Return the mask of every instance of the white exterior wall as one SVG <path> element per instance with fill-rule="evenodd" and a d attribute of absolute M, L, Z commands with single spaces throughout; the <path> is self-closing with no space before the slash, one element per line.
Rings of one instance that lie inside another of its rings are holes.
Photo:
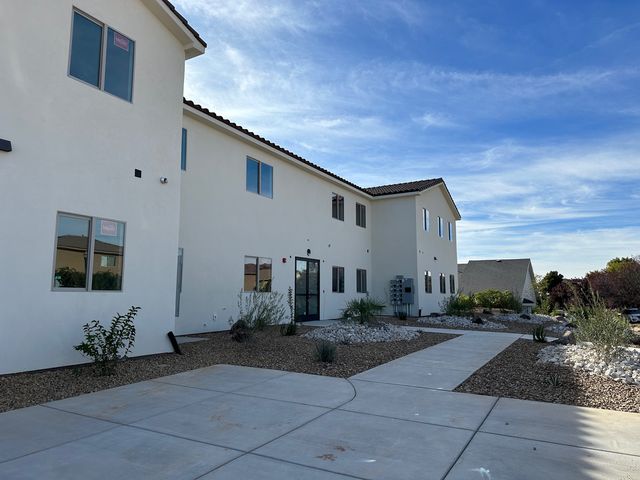
<path fill-rule="evenodd" d="M 295 257 L 320 259 L 320 319 L 338 318 L 346 300 L 359 296 L 356 292 L 356 268 L 367 269 L 369 287 L 372 281 L 371 248 L 372 217 L 370 201 L 362 194 L 320 175 L 264 145 L 226 127 L 219 125 L 196 113 L 184 115 L 184 127 L 188 130 L 187 171 L 182 173 L 180 246 L 184 249 L 182 290 L 179 316 L 176 320 L 176 331 L 181 334 L 229 329 L 229 317 L 237 318 L 237 297 L 243 286 L 244 255 L 272 258 L 272 290 L 286 294 L 289 286 L 294 287 Z M 246 191 L 246 156 L 273 166 L 273 199 Z M 331 292 L 331 266 L 342 266 L 345 270 L 345 293 Z M 331 217 L 331 196 L 333 192 L 345 196 L 345 218 L 342 222 Z M 355 225 L 355 201 L 367 206 L 367 229 Z"/>
<path fill-rule="evenodd" d="M 171 350 L 165 334 L 174 328 L 174 295 L 179 212 L 179 165 L 184 57 L 184 48 L 142 3 L 129 0 L 31 0 L 26 2 L 3 1 L 0 10 L 0 91 L 3 95 L 0 113 L 0 136 L 13 142 L 13 152 L 0 152 L 0 277 L 0 374 L 88 361 L 72 348 L 83 339 L 81 326 L 94 318 L 107 323 L 116 311 L 124 313 L 131 304 L 143 307 L 137 319 L 136 355 Z M 123 292 L 74 292 L 52 291 L 56 215 L 59 211 L 126 221 L 126 233 Z M 133 104 L 67 76 L 73 5 L 135 40 Z M 134 167 L 143 170 L 143 179 L 134 178 Z M 169 184 L 160 185 L 159 176 L 168 176 Z"/>
<path fill-rule="evenodd" d="M 531 274 L 528 270 L 525 280 L 524 286 L 521 297 L 523 299 L 525 298 L 532 301 L 536 302 L 535 287 L 534 289 L 533 279 L 531 278 Z"/>
<path fill-rule="evenodd" d="M 439 312 L 442 301 L 451 295 L 449 281 L 449 274 L 455 274 L 456 289 L 458 284 L 457 271 L 457 250 L 455 220 L 456 214 L 447 201 L 445 188 L 438 185 L 421 193 L 390 197 L 379 197 L 373 200 L 373 208 L 375 223 L 373 234 L 373 245 L 374 293 L 376 297 L 389 302 L 389 282 L 397 275 L 414 278 L 415 300 L 411 313 L 416 316 L 420 311 L 423 316 L 433 312 Z M 432 293 L 425 293 L 424 270 L 432 271 Z M 430 211 L 430 227 L 428 232 L 423 231 L 422 214 L 422 207 Z M 442 271 L 446 276 L 446 294 L 440 294 L 439 275 Z M 438 236 L 437 216 L 444 218 L 444 239 Z M 448 221 L 453 223 L 454 236 L 452 243 L 448 239 Z M 392 308 L 388 307 L 384 313 L 391 314 Z"/>
<path fill-rule="evenodd" d="M 416 279 L 417 272 L 416 255 L 416 234 L 415 211 L 416 207 L 415 194 L 393 198 L 377 199 L 373 201 L 373 214 L 375 221 L 373 232 L 373 268 L 374 272 L 373 287 L 373 296 L 387 303 L 386 314 L 392 314 L 393 310 L 389 305 L 389 282 L 398 275 Z M 418 313 L 415 308 L 413 314 Z"/>
<path fill-rule="evenodd" d="M 418 303 L 423 315 L 441 311 L 441 303 L 451 295 L 449 274 L 453 274 L 455 278 L 456 291 L 458 287 L 457 254 L 457 236 L 455 214 L 446 198 L 445 188 L 440 184 L 421 193 L 416 199 L 417 249 L 417 257 L 418 281 L 417 285 L 418 297 Z M 432 293 L 425 293 L 424 270 L 432 271 Z M 425 232 L 422 226 L 422 208 L 426 208 L 430 215 L 429 231 Z M 444 273 L 446 277 L 446 294 L 440 294 L 439 273 Z M 440 238 L 438 234 L 438 215 L 444 219 L 444 237 Z M 453 241 L 449 241 L 448 232 L 448 222 L 453 223 Z"/>

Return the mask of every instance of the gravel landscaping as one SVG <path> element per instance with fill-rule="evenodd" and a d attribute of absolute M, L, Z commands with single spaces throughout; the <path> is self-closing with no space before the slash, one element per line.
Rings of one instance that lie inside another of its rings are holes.
<path fill-rule="evenodd" d="M 436 324 L 439 326 L 449 328 L 473 328 L 485 330 L 503 330 L 507 328 L 505 325 L 489 320 L 481 320 L 481 322 L 473 318 L 457 316 L 451 316 L 445 315 L 438 317 L 425 317 L 417 319 L 418 323 L 431 325 Z"/>
<path fill-rule="evenodd" d="M 533 342 L 529 340 L 518 340 L 485 365 L 454 390 L 460 392 L 533 400 L 640 413 L 640 385 L 626 384 L 601 375 L 592 374 L 582 369 L 578 369 L 562 364 L 538 361 L 538 356 L 541 350 L 548 348 L 548 344 Z"/>
<path fill-rule="evenodd" d="M 640 385 L 640 347 L 627 347 L 619 349 L 615 358 L 609 362 L 605 362 L 590 345 L 584 344 L 565 346 L 557 345 L 547 347 L 539 351 L 538 357 L 541 362 L 545 362 L 569 366 L 575 369 L 582 370 L 592 375 L 603 375 L 621 383 Z"/>
<path fill-rule="evenodd" d="M 250 341 L 243 343 L 234 342 L 227 331 L 198 335 L 207 340 L 180 345 L 184 355 L 162 354 L 126 360 L 118 365 L 116 375 L 107 377 L 95 377 L 91 366 L 70 367 L 37 372 L 0 376 L 0 412 L 83 394 L 217 364 L 230 364 L 340 377 L 348 377 L 408 354 L 456 337 L 449 334 L 420 333 L 411 340 L 350 344 L 338 344 L 336 362 L 324 364 L 316 361 L 314 355 L 316 342 L 303 336 L 313 328 L 300 325 L 297 336 L 280 336 L 279 327 L 270 327 L 261 332 L 257 332 Z"/>
<path fill-rule="evenodd" d="M 413 339 L 419 335 L 419 332 L 394 325 L 384 323 L 370 326 L 360 324 L 348 323 L 336 323 L 336 324 L 312 330 L 303 335 L 304 337 L 314 340 L 326 340 L 334 343 L 343 344 L 348 344 L 374 342 L 405 341 Z"/>

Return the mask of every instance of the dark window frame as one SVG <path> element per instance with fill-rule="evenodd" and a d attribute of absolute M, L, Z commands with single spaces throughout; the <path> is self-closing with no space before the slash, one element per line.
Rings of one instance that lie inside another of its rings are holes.
<path fill-rule="evenodd" d="M 273 184 L 274 174 L 273 176 L 274 169 L 272 165 L 265 163 L 250 156 L 246 156 L 245 169 L 245 188 L 247 192 L 256 194 L 266 198 L 273 199 Z M 248 171 L 250 162 L 256 163 L 258 168 L 257 173 L 257 182 L 256 191 L 249 189 L 248 180 Z M 264 192 L 265 188 L 263 186 L 263 167 L 267 167 L 270 172 L 270 184 L 267 195 Z"/>
<path fill-rule="evenodd" d="M 345 197 L 337 193 L 333 192 L 332 195 L 332 218 L 340 221 L 344 221 L 344 211 Z"/>
<path fill-rule="evenodd" d="M 344 267 L 338 266 L 332 266 L 332 293 L 345 293 L 345 271 Z"/>
<path fill-rule="evenodd" d="M 356 269 L 356 293 L 368 293 L 367 286 L 367 269 Z"/>
<path fill-rule="evenodd" d="M 430 214 L 428 209 L 426 208 L 422 208 L 422 223 L 423 231 L 428 232 L 430 231 Z"/>
<path fill-rule="evenodd" d="M 431 294 L 433 290 L 432 283 L 432 275 L 431 271 L 427 270 L 426 272 L 425 270 L 425 293 Z"/>
<path fill-rule="evenodd" d="M 455 294 L 456 292 L 455 280 L 455 276 L 454 274 L 450 274 L 449 277 L 449 282 L 450 292 L 451 294 Z"/>
<path fill-rule="evenodd" d="M 446 277 L 444 273 L 440 273 L 439 279 L 440 283 L 440 293 L 442 294 L 446 294 Z"/>
<path fill-rule="evenodd" d="M 356 225 L 362 228 L 366 228 L 366 205 L 356 202 Z"/>
<path fill-rule="evenodd" d="M 243 272 L 243 284 L 242 291 L 246 293 L 254 292 L 263 293 L 267 293 L 272 291 L 273 271 L 273 262 L 271 257 L 261 257 L 250 255 L 244 255 Z M 269 275 L 267 280 L 263 280 L 261 274 L 261 265 L 269 263 Z M 254 286 L 252 289 L 246 289 L 246 276 L 251 276 L 255 277 Z M 251 264 L 255 266 L 255 273 L 247 274 L 246 267 Z M 261 284 L 264 281 L 268 281 L 266 288 L 263 288 Z M 252 259 L 252 262 L 248 262 L 248 259 Z"/>
<path fill-rule="evenodd" d="M 186 128 L 182 128 L 181 152 L 181 171 L 186 171 L 187 167 L 187 151 L 188 133 Z"/>

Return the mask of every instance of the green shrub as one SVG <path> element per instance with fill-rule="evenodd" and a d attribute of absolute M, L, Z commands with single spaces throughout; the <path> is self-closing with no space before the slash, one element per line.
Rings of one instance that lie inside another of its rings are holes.
<path fill-rule="evenodd" d="M 315 356 L 316 360 L 322 362 L 327 363 L 331 363 L 335 361 L 336 355 L 336 345 L 326 340 L 322 340 L 322 341 L 315 343 Z"/>
<path fill-rule="evenodd" d="M 513 292 L 507 290 L 503 291 L 492 289 L 482 291 L 476 292 L 472 297 L 475 305 L 485 308 L 491 308 L 508 310 L 512 310 L 518 313 L 522 312 L 522 302 L 515 296 Z"/>
<path fill-rule="evenodd" d="M 546 336 L 545 329 L 544 325 L 539 325 L 535 327 L 534 328 L 532 333 L 533 339 L 533 341 L 541 343 L 545 343 L 546 341 Z"/>
<path fill-rule="evenodd" d="M 262 330 L 267 326 L 279 324 L 285 318 L 286 312 L 284 304 L 284 297 L 281 293 L 275 292 L 254 292 L 247 293 L 239 293 L 238 298 L 239 319 L 245 322 L 247 328 L 251 330 Z"/>
<path fill-rule="evenodd" d="M 84 341 L 78 345 L 74 346 L 74 349 L 93 359 L 96 370 L 99 375 L 112 375 L 115 371 L 116 363 L 130 352 L 134 345 L 135 341 L 136 329 L 133 321 L 141 307 L 132 306 L 125 315 L 116 313 L 108 330 L 96 320 L 91 321 L 83 326 Z"/>
<path fill-rule="evenodd" d="M 450 296 L 440 304 L 443 313 L 456 316 L 461 315 L 469 315 L 473 310 L 474 306 L 474 302 L 473 298 L 462 293 L 458 293 Z"/>
<path fill-rule="evenodd" d="M 345 320 L 351 321 L 355 321 L 362 324 L 369 323 L 384 310 L 385 304 L 374 299 L 367 297 L 365 298 L 353 299 L 347 302 L 346 307 L 342 310 L 342 315 Z"/>
<path fill-rule="evenodd" d="M 582 342 L 591 342 L 596 351 L 608 360 L 615 356 L 619 348 L 630 342 L 632 334 L 627 320 L 614 310 L 607 308 L 606 303 L 597 295 L 592 292 L 586 301 L 577 297 L 573 304 L 569 306 L 567 313 L 568 319 L 576 325 L 576 340 Z"/>

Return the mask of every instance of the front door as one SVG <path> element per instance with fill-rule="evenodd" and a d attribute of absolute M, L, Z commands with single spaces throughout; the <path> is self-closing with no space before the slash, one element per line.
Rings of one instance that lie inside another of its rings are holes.
<path fill-rule="evenodd" d="M 295 281 L 295 309 L 296 321 L 300 321 L 319 320 L 320 296 L 320 261 L 311 259 L 301 258 L 296 258 Z"/>

